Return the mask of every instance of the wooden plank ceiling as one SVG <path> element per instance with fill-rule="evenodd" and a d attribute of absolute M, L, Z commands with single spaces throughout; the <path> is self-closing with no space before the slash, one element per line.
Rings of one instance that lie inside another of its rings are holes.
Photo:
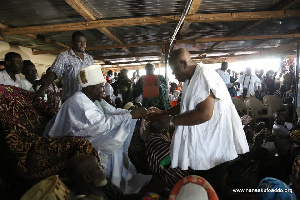
<path fill-rule="evenodd" d="M 26 9 L 21 1 L 4 1 L 0 10 L 0 27 L 4 35 L 3 40 L 15 44 L 26 46 L 32 48 L 35 55 L 51 53 L 56 55 L 69 48 L 72 31 L 81 30 L 87 35 L 88 45 L 86 51 L 92 55 L 96 61 L 114 69 L 132 66 L 136 68 L 144 66 L 146 62 L 150 62 L 163 64 L 163 57 L 176 27 L 186 8 L 188 1 L 184 0 L 179 1 L 129 0 L 41 0 L 39 1 L 28 1 Z M 174 49 L 184 47 L 191 51 L 193 58 L 207 63 L 220 62 L 224 60 L 230 61 L 293 53 L 293 46 L 295 42 L 299 42 L 300 34 L 300 0 L 255 0 L 251 1 L 245 0 L 193 0 L 191 3 L 175 41 Z M 26 38 L 26 44 L 22 44 L 22 38 Z"/>

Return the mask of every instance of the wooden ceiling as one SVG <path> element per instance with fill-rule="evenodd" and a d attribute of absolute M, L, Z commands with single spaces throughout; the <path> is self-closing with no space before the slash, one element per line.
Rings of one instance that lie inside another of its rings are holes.
<path fill-rule="evenodd" d="M 281 55 L 293 53 L 294 44 L 300 41 L 300 0 L 207 0 L 180 0 L 176 1 L 168 0 L 162 1 L 156 0 L 66 0 L 14 1 L 4 0 L 0 9 L 0 27 L 4 33 L 3 41 L 32 48 L 35 55 L 51 53 L 56 55 L 69 48 L 71 35 L 75 30 L 81 30 L 86 34 L 88 41 L 87 52 L 93 56 L 95 60 L 110 68 L 122 68 L 126 66 L 142 67 L 147 62 L 151 62 L 163 64 L 170 49 L 183 47 L 190 50 L 194 59 L 209 63 L 216 62 L 249 59 L 265 56 Z M 175 37 L 174 44 L 170 46 L 171 37 Z"/>

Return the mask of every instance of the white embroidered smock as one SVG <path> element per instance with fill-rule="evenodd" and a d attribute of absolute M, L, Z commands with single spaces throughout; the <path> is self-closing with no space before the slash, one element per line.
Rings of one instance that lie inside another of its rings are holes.
<path fill-rule="evenodd" d="M 227 161 L 233 160 L 240 154 L 247 153 L 249 149 L 239 116 L 232 101 L 224 82 L 218 74 L 213 70 L 202 67 L 204 66 L 197 65 L 193 76 L 190 80 L 186 80 L 182 89 L 182 98 L 180 106 L 180 114 L 182 114 L 194 110 L 198 104 L 205 100 L 209 95 L 211 90 L 216 98 L 212 118 L 208 121 L 199 125 L 189 126 L 176 126 L 175 132 L 172 139 L 171 148 L 172 168 L 179 166 L 182 170 L 186 170 L 190 167 L 195 170 L 207 170 Z"/>
<path fill-rule="evenodd" d="M 78 92 L 66 100 L 55 117 L 48 124 L 44 136 L 54 137 L 69 136 L 80 136 L 90 141 L 98 152 L 100 158 L 101 164 L 105 166 L 106 178 L 118 187 L 126 194 L 135 193 L 150 181 L 152 176 L 150 175 L 144 175 L 137 172 L 134 166 L 130 161 L 128 155 L 128 150 L 137 119 L 133 119 L 129 111 L 122 109 L 117 109 L 112 106 L 103 100 L 93 103 L 83 92 Z"/>

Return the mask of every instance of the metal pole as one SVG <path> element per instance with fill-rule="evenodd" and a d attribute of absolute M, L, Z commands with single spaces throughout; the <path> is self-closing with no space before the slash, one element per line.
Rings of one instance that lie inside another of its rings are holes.
<path fill-rule="evenodd" d="M 297 107 L 300 107 L 300 105 L 297 105 L 298 97 L 298 92 L 299 76 L 299 72 L 300 68 L 299 64 L 300 54 L 300 47 L 299 43 L 296 43 L 296 58 L 295 75 L 295 79 L 296 83 L 295 84 L 295 90 L 294 103 L 293 108 L 294 106 L 293 113 L 293 118 L 294 122 L 295 122 L 299 121 L 297 119 L 297 115 L 296 111 Z"/>
<path fill-rule="evenodd" d="M 188 0 L 187 4 L 186 4 L 184 12 L 183 12 L 179 21 L 173 34 L 170 40 L 170 42 L 169 51 L 166 52 L 168 52 L 172 50 L 173 43 L 178 32 L 181 26 L 184 21 L 185 18 L 189 11 L 191 5 L 193 1 L 194 0 Z"/>
<path fill-rule="evenodd" d="M 169 50 L 168 47 L 169 47 L 166 43 L 165 48 L 166 48 L 165 59 L 165 77 L 166 81 L 168 81 L 167 78 L 168 78 L 167 75 L 168 59 L 169 53 L 168 54 Z"/>

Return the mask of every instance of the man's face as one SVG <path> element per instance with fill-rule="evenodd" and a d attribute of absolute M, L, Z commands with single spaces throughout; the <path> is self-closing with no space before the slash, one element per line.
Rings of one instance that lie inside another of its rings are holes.
<path fill-rule="evenodd" d="M 73 39 L 72 42 L 72 46 L 75 51 L 80 52 L 84 52 L 86 47 L 86 43 L 87 41 L 86 37 L 81 35 L 82 36 L 78 36 L 75 38 L 75 42 Z"/>
<path fill-rule="evenodd" d="M 172 74 L 175 75 L 176 79 L 180 82 L 184 82 L 187 78 L 185 76 L 185 72 L 183 68 L 184 68 L 182 62 L 178 60 L 174 59 L 170 59 L 169 64 L 172 70 Z"/>
<path fill-rule="evenodd" d="M 95 85 L 92 90 L 92 92 L 95 96 L 95 98 L 93 99 L 100 101 L 104 96 L 105 89 L 104 88 L 104 83 L 100 83 L 100 84 Z"/>
<path fill-rule="evenodd" d="M 250 76 L 252 73 L 251 69 L 249 68 L 247 68 L 246 71 L 246 75 Z"/>
<path fill-rule="evenodd" d="M 34 65 L 30 65 L 24 73 L 25 73 L 25 77 L 28 81 L 32 82 L 30 81 L 35 81 L 37 78 L 37 71 L 35 66 Z"/>
<path fill-rule="evenodd" d="M 284 125 L 285 121 L 286 120 L 284 116 L 280 115 L 278 117 L 277 115 L 276 122 L 280 125 Z"/>
<path fill-rule="evenodd" d="M 22 70 L 23 66 L 23 61 L 21 57 L 22 56 L 13 56 L 11 60 L 7 62 L 7 66 L 11 69 L 12 72 L 16 74 L 20 74 Z"/>
<path fill-rule="evenodd" d="M 154 70 L 155 70 L 154 66 L 147 66 L 146 69 L 146 74 L 149 75 L 154 75 Z"/>

